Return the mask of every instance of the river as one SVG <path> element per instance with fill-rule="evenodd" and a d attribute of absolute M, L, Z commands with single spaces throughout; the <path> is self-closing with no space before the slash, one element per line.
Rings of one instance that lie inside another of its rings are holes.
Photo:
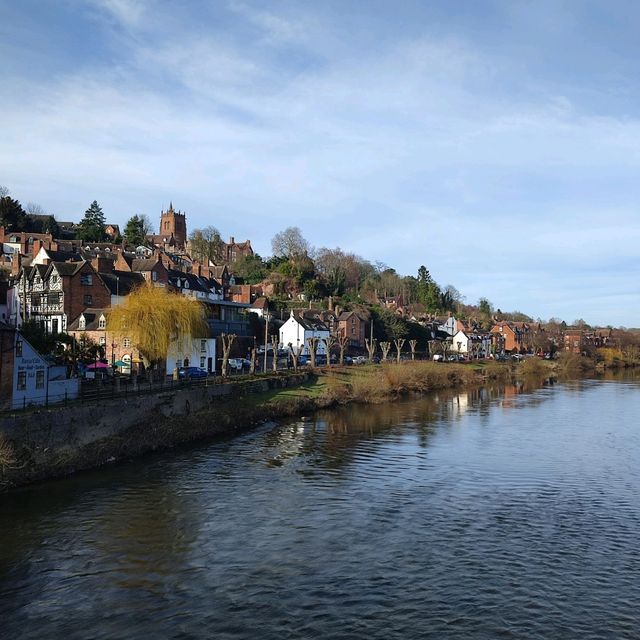
<path fill-rule="evenodd" d="M 205 443 L 0 496 L 0 639 L 233 638 L 279 639 L 290 638 L 474 638 L 616 639 L 640 637 L 640 386 L 638 382 L 581 380 L 535 388 L 507 387 L 438 396 L 383 405 L 345 407 L 280 424 L 264 426 L 235 439 Z"/>

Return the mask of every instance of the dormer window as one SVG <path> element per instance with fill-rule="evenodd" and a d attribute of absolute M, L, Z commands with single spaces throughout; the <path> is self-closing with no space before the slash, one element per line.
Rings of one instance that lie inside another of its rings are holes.
<path fill-rule="evenodd" d="M 98 327 L 100 329 L 105 329 L 106 327 L 106 321 L 104 317 L 105 316 L 101 316 L 99 320 Z"/>
<path fill-rule="evenodd" d="M 79 321 L 79 328 L 83 330 L 87 329 L 86 328 L 86 320 L 84 316 L 81 316 L 80 320 Z"/>
<path fill-rule="evenodd" d="M 184 284 L 184 288 L 187 289 L 189 288 L 189 284 L 187 280 L 185 280 Z"/>

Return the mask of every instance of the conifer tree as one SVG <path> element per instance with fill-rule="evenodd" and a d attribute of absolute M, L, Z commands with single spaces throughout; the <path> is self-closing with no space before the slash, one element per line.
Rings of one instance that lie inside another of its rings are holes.
<path fill-rule="evenodd" d="M 84 242 L 101 242 L 104 238 L 105 217 L 99 205 L 95 199 L 86 211 L 84 216 L 77 228 L 77 236 Z"/>

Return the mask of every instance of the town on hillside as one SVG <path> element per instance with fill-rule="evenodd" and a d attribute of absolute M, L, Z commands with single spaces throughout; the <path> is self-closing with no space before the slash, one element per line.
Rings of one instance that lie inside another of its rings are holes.
<path fill-rule="evenodd" d="M 394 269 L 372 263 L 342 249 L 313 249 L 296 226 L 284 230 L 272 238 L 273 256 L 265 260 L 254 252 L 250 241 L 224 240 L 214 226 L 188 232 L 186 214 L 171 205 L 160 213 L 157 234 L 147 216 L 132 216 L 123 229 L 105 219 L 101 207 L 94 200 L 79 223 L 60 221 L 39 211 L 27 211 L 5 191 L 0 200 L 0 410 L 76 398 L 83 384 L 111 378 L 141 379 L 146 376 L 193 377 L 291 367 L 310 362 L 315 365 L 424 357 L 437 361 L 520 358 L 530 355 L 553 358 L 561 351 L 612 359 L 638 357 L 638 333 L 621 329 L 591 327 L 581 320 L 569 325 L 562 320 L 536 321 L 520 312 L 504 313 L 485 298 L 469 306 L 454 286 L 440 287 L 422 265 L 415 276 L 401 276 Z M 141 346 L 131 337 L 110 329 L 109 313 L 145 284 L 199 301 L 203 307 L 207 328 L 187 342 L 178 339 L 161 362 L 149 363 Z"/>

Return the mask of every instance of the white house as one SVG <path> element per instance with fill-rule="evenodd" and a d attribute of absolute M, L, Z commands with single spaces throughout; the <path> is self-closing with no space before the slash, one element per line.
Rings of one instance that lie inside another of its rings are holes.
<path fill-rule="evenodd" d="M 289 319 L 279 328 L 279 340 L 281 348 L 286 348 L 290 345 L 294 349 L 301 355 L 309 355 L 308 342 L 308 338 L 315 338 L 324 339 L 329 337 L 330 333 L 329 329 L 322 321 L 315 319 L 310 319 L 296 316 L 292 309 Z M 319 355 L 326 355 L 326 345 L 321 341 L 318 345 L 316 352 Z"/>
<path fill-rule="evenodd" d="M 216 367 L 216 338 L 199 338 L 188 341 L 181 347 L 175 343 L 170 347 L 166 362 L 166 375 L 172 375 L 175 368 L 191 366 L 199 367 L 205 369 L 210 373 L 215 371 Z"/>
<path fill-rule="evenodd" d="M 66 378 L 66 366 L 50 365 L 19 333 L 15 331 L 15 355 L 13 365 L 13 375 L 12 408 L 20 408 L 30 405 L 42 405 L 74 399 L 78 396 L 80 385 L 78 378 Z"/>
<path fill-rule="evenodd" d="M 468 334 L 461 330 L 458 330 L 452 338 L 452 350 L 457 353 L 464 354 L 473 354 L 473 345 L 479 345 L 478 357 L 488 357 L 491 352 L 491 336 L 489 335 Z"/>

